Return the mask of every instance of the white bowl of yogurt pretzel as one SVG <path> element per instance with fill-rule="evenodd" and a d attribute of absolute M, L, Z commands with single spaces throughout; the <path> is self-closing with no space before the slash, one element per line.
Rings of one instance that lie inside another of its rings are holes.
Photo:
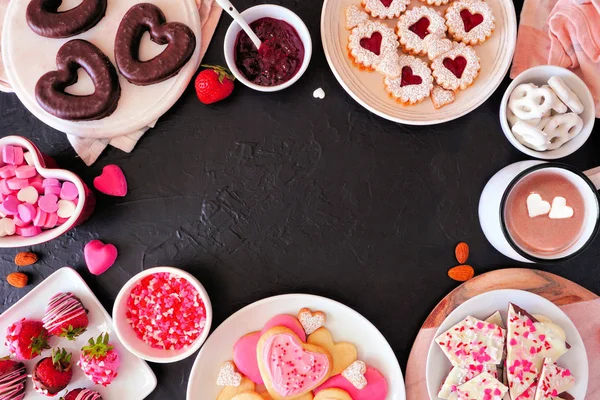
<path fill-rule="evenodd" d="M 505 91 L 500 107 L 500 121 L 503 132 L 511 144 L 520 151 L 530 156 L 541 159 L 557 159 L 568 156 L 580 148 L 587 140 L 592 132 L 595 120 L 595 108 L 592 94 L 584 82 L 573 72 L 558 66 L 545 65 L 528 69 L 517 76 Z"/>

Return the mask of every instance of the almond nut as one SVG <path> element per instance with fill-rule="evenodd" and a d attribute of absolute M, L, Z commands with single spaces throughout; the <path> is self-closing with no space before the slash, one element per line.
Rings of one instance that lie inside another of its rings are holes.
<path fill-rule="evenodd" d="M 28 282 L 28 278 L 26 274 L 18 272 L 13 272 L 7 276 L 7 279 L 8 283 L 14 287 L 18 288 L 22 288 L 26 286 Z"/>
<path fill-rule="evenodd" d="M 20 267 L 23 267 L 31 265 L 37 262 L 38 261 L 38 257 L 35 253 L 27 252 L 19 252 L 15 257 L 15 264 Z"/>
<path fill-rule="evenodd" d="M 469 247 L 467 243 L 463 242 L 461 242 L 456 246 L 455 251 L 455 255 L 457 260 L 459 264 L 463 264 L 467 262 L 469 255 Z"/>
<path fill-rule="evenodd" d="M 456 266 L 452 268 L 448 271 L 448 276 L 455 281 L 464 282 L 474 277 L 475 272 L 471 266 L 467 265 L 459 265 L 461 266 Z"/>

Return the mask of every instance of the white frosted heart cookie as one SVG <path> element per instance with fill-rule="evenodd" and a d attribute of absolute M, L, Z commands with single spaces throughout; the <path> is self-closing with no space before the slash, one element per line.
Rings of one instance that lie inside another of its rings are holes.
<path fill-rule="evenodd" d="M 365 9 L 365 11 L 375 18 L 386 19 L 398 18 L 406 9 L 408 4 L 410 4 L 410 0 L 362 0 L 362 4 Z"/>
<path fill-rule="evenodd" d="M 473 48 L 462 43 L 455 45 L 452 50 L 445 52 L 434 59 L 431 65 L 432 73 L 436 80 L 437 84 L 446 89 L 455 91 L 459 89 L 463 90 L 472 84 L 479 74 L 480 66 L 479 58 Z"/>
<path fill-rule="evenodd" d="M 383 59 L 387 53 L 396 52 L 399 45 L 397 37 L 393 29 L 380 22 L 367 21 L 353 28 L 349 37 L 349 45 L 348 43 L 349 54 L 355 65 L 362 69 L 374 70 Z"/>
<path fill-rule="evenodd" d="M 474 45 L 481 44 L 491 36 L 495 26 L 495 19 L 491 8 L 488 3 L 484 1 L 463 0 L 461 1 L 456 1 L 447 8 L 445 14 L 446 24 L 450 35 L 457 41 L 461 41 L 466 44 Z"/>
<path fill-rule="evenodd" d="M 429 96 L 433 87 L 433 78 L 428 65 L 418 58 L 411 56 L 404 55 L 399 57 L 399 65 L 401 68 L 401 75 L 396 78 L 392 78 L 388 77 L 384 78 L 384 83 L 386 90 L 395 100 L 404 105 L 410 105 L 418 103 L 422 101 Z"/>
<path fill-rule="evenodd" d="M 424 40 L 431 35 L 445 35 L 446 29 L 445 20 L 438 12 L 431 8 L 424 6 L 412 8 L 399 18 L 396 30 L 401 45 L 404 51 L 413 55 L 426 55 L 427 49 Z"/>

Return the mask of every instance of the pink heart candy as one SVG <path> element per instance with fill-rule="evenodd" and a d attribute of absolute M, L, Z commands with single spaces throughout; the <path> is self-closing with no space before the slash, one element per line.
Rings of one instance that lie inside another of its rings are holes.
<path fill-rule="evenodd" d="M 6 197 L 6 198 L 2 204 L 3 204 L 4 210 L 6 210 L 10 215 L 14 215 L 18 213 L 18 207 L 21 202 L 19 201 L 17 197 L 13 195 L 10 195 Z"/>
<path fill-rule="evenodd" d="M 379 371 L 369 366 L 364 376 L 368 382 L 366 387 L 361 390 L 357 389 L 356 387 L 340 374 L 330 378 L 314 391 L 316 394 L 325 389 L 332 388 L 336 388 L 341 389 L 347 392 L 353 400 L 385 400 L 388 392 L 388 387 L 386 379 Z"/>
<path fill-rule="evenodd" d="M 118 252 L 115 246 L 111 244 L 105 244 L 99 240 L 93 240 L 84 246 L 84 257 L 88 268 L 91 273 L 95 275 L 100 275 L 109 269 L 115 262 L 118 255 Z"/>
<path fill-rule="evenodd" d="M 71 182 L 64 182 L 60 191 L 60 198 L 64 200 L 74 200 L 78 197 L 79 193 L 77 187 Z"/>
<path fill-rule="evenodd" d="M 38 207 L 47 213 L 53 213 L 57 211 L 58 209 L 58 196 L 57 196 L 53 194 L 46 194 L 48 195 L 40 196 L 38 200 Z"/>
<path fill-rule="evenodd" d="M 94 179 L 94 187 L 101 192 L 108 195 L 122 197 L 127 194 L 127 182 L 122 170 L 116 165 L 108 165 L 103 168 L 102 174 Z"/>

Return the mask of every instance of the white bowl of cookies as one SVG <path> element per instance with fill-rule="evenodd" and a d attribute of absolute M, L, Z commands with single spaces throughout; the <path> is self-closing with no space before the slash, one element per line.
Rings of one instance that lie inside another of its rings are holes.
<path fill-rule="evenodd" d="M 512 145 L 525 154 L 540 159 L 557 159 L 568 156 L 580 148 L 587 140 L 592 132 L 595 120 L 595 108 L 592 94 L 584 82 L 573 72 L 558 66 L 545 65 L 531 68 L 518 75 L 508 87 L 503 97 L 500 108 L 500 121 L 503 132 Z"/>

